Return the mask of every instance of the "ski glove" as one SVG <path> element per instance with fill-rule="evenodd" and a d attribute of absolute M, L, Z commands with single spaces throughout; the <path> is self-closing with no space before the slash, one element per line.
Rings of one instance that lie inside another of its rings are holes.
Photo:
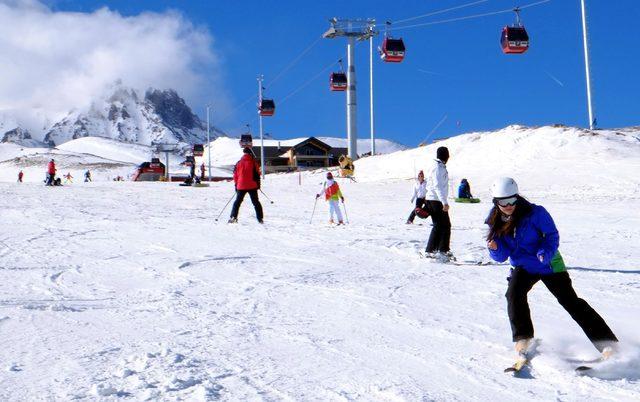
<path fill-rule="evenodd" d="M 320 194 L 316 194 L 316 198 L 317 200 L 320 196 Z"/>
<path fill-rule="evenodd" d="M 344 202 L 344 197 L 341 197 L 341 200 L 343 204 Z"/>
<path fill-rule="evenodd" d="M 548 260 L 544 249 L 539 249 L 536 255 L 537 255 L 538 260 L 542 263 L 544 263 L 548 262 Z"/>

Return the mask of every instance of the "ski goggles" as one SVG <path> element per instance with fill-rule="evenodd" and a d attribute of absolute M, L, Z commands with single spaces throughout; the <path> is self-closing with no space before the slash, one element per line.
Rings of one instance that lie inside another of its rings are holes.
<path fill-rule="evenodd" d="M 503 207 L 514 206 L 517 202 L 518 199 L 516 195 L 512 197 L 505 198 L 499 199 L 495 199 L 494 202 L 499 206 Z"/>

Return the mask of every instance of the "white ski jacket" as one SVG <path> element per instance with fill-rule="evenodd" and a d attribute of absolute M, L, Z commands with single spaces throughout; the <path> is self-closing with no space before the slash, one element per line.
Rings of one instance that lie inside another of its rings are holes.
<path fill-rule="evenodd" d="M 427 183 L 425 200 L 440 201 L 444 205 L 448 205 L 448 172 L 444 163 L 435 158 L 432 164 L 425 173 L 425 182 Z"/>
<path fill-rule="evenodd" d="M 423 200 L 426 196 L 427 188 L 426 190 L 427 183 L 425 179 L 421 184 L 417 179 L 416 182 L 414 186 L 414 190 L 413 195 L 411 199 L 411 202 L 415 201 L 418 198 L 422 198 Z"/>

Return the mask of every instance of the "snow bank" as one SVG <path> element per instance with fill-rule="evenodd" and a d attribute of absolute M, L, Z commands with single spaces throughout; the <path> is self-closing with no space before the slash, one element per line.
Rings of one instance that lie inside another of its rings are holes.
<path fill-rule="evenodd" d="M 559 196 L 576 198 L 583 197 L 600 197 L 613 200 L 623 197 L 638 197 L 640 193 L 640 150 L 640 130 L 590 131 L 575 128 L 551 127 L 531 128 L 511 126 L 499 131 L 471 133 L 454 137 L 425 146 L 374 158 L 363 158 L 356 162 L 356 175 L 359 181 L 372 181 L 396 179 L 409 179 L 416 176 L 418 171 L 426 168 L 435 157 L 438 146 L 448 146 L 451 156 L 447 165 L 452 189 L 456 189 L 461 179 L 466 178 L 470 181 L 473 194 L 486 198 L 490 184 L 495 177 L 503 175 L 514 177 L 519 183 L 522 193 L 552 194 Z"/>

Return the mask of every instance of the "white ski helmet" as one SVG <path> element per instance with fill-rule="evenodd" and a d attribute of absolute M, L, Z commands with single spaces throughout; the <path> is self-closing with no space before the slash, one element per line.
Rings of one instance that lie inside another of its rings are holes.
<path fill-rule="evenodd" d="M 493 198 L 506 198 L 511 197 L 517 195 L 519 191 L 517 184 L 513 178 L 507 177 L 501 177 L 496 179 L 493 183 L 491 187 L 491 193 Z"/>

